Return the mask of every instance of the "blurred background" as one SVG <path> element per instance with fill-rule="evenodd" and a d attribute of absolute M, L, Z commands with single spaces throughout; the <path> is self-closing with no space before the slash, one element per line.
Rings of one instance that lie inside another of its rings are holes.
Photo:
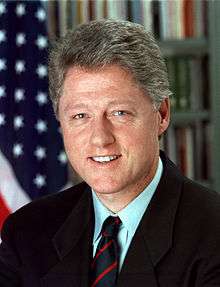
<path fill-rule="evenodd" d="M 220 192 L 220 72 L 220 1 L 208 0 L 64 0 L 60 1 L 0 1 L 0 228 L 7 215 L 32 200 L 51 193 L 58 192 L 70 185 L 75 184 L 80 180 L 69 166 L 63 146 L 59 125 L 55 118 L 48 95 L 47 54 L 50 41 L 65 34 L 67 29 L 71 29 L 81 23 L 96 19 L 106 18 L 127 20 L 139 23 L 152 32 L 158 41 L 166 61 L 173 98 L 171 98 L 172 112 L 171 126 L 161 140 L 161 147 L 178 166 L 186 176 Z"/>

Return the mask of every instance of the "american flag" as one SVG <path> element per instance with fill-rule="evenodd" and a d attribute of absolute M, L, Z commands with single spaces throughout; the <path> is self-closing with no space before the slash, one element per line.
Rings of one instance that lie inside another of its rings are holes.
<path fill-rule="evenodd" d="M 31 200 L 50 193 L 56 192 L 64 187 L 67 182 L 67 159 L 64 150 L 58 123 L 56 121 L 48 95 L 47 56 L 48 41 L 46 27 L 47 14 L 44 6 L 41 1 L 0 1 L 0 228 L 6 216 Z"/>

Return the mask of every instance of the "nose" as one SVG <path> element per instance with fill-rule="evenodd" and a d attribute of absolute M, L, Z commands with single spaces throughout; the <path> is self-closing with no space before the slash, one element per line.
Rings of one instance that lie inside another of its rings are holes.
<path fill-rule="evenodd" d="M 97 119 L 94 121 L 91 132 L 91 136 L 90 140 L 91 144 L 97 147 L 105 147 L 113 143 L 114 143 L 115 139 L 113 134 L 111 124 L 108 120 L 107 118 L 103 117 L 104 118 Z"/>

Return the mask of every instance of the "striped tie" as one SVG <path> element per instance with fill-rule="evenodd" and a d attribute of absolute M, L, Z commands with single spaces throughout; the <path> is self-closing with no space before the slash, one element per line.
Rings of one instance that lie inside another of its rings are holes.
<path fill-rule="evenodd" d="M 103 224 L 102 231 L 102 236 L 97 248 L 95 256 L 91 265 L 91 287 L 112 287 L 116 286 L 116 282 L 118 273 L 119 249 L 117 241 L 117 236 L 119 228 L 121 221 L 119 217 L 115 217 L 109 216 Z"/>

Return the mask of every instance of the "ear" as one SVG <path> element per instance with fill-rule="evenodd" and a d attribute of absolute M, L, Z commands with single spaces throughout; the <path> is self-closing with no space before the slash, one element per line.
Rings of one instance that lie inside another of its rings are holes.
<path fill-rule="evenodd" d="M 169 98 L 165 98 L 161 103 L 160 107 L 158 111 L 159 115 L 159 121 L 158 136 L 162 135 L 165 132 L 169 125 L 170 119 L 170 102 Z"/>

